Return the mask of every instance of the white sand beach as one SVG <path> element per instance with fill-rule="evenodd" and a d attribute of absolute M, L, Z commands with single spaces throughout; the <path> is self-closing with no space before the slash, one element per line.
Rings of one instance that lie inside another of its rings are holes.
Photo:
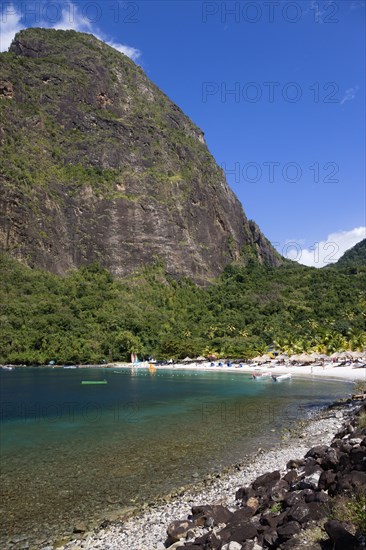
<path fill-rule="evenodd" d="M 290 365 L 276 364 L 276 361 L 272 361 L 261 365 L 242 363 L 243 366 L 233 365 L 230 367 L 226 365 L 222 366 L 218 366 L 216 361 L 215 366 L 211 366 L 211 362 L 201 362 L 181 363 L 153 366 L 157 371 L 162 370 L 181 370 L 229 372 L 239 374 L 260 374 L 269 372 L 276 375 L 291 373 L 293 377 L 311 377 L 328 378 L 355 381 L 366 381 L 366 367 L 361 366 L 357 362 L 345 365 L 335 366 L 331 362 L 320 365 Z M 149 362 L 142 362 L 137 364 L 127 363 L 117 363 L 108 365 L 109 367 L 118 368 L 132 368 L 136 369 L 149 368 Z"/>

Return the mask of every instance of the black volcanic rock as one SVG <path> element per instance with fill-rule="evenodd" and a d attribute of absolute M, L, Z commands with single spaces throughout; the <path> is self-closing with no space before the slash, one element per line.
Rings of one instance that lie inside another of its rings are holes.
<path fill-rule="evenodd" d="M 0 246 L 29 265 L 43 268 L 62 275 L 69 269 L 96 260 L 118 277 L 124 276 L 147 264 L 163 262 L 169 274 L 189 276 L 198 282 L 206 282 L 218 275 L 228 263 L 235 261 L 279 264 L 282 260 L 254 223 L 247 220 L 240 203 L 228 186 L 223 173 L 207 149 L 202 131 L 146 77 L 143 71 L 128 58 L 91 35 L 68 31 L 29 29 L 17 33 L 8 53 L 0 54 L 0 177 L 1 201 Z"/>

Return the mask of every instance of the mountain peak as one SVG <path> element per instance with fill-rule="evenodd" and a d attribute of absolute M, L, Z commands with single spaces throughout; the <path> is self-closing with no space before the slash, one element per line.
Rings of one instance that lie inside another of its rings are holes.
<path fill-rule="evenodd" d="M 238 200 L 228 186 L 223 173 L 206 147 L 202 131 L 127 57 L 91 35 L 77 32 L 45 29 L 26 29 L 16 35 L 8 53 L 0 54 L 0 103 L 1 121 L 0 184 L 2 188 L 0 238 L 1 247 L 29 264 L 63 275 L 69 269 L 97 260 L 117 276 L 124 276 L 144 265 L 161 260 L 170 274 L 188 276 L 200 283 L 217 276 L 230 261 L 246 261 L 246 249 L 261 263 L 279 264 L 281 259 L 255 225 L 249 223 Z"/>

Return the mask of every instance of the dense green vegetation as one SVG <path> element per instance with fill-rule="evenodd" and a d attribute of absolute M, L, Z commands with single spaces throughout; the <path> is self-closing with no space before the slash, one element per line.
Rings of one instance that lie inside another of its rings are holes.
<path fill-rule="evenodd" d="M 354 268 L 365 265 L 366 251 L 366 240 L 365 238 L 353 247 L 345 252 L 343 256 L 335 263 L 327 266 L 329 268 L 342 268 L 340 269 L 349 268 Z"/>
<path fill-rule="evenodd" d="M 166 276 L 162 266 L 155 266 L 124 280 L 113 280 L 109 273 L 96 264 L 89 265 L 60 278 L 45 272 L 28 268 L 3 254 L 0 258 L 0 274 L 2 282 L 0 294 L 0 363 L 43 364 L 53 360 L 59 363 L 97 363 L 103 360 L 125 360 L 133 350 L 141 357 L 174 358 L 214 353 L 222 357 L 249 357 L 266 351 L 269 345 L 286 352 L 316 351 L 329 353 L 341 349 L 363 349 L 366 345 L 366 267 L 351 267 L 337 270 L 309 268 L 290 263 L 278 268 L 264 267 L 254 263 L 247 267 L 231 265 L 213 285 L 202 290 L 187 279 L 176 280 Z"/>

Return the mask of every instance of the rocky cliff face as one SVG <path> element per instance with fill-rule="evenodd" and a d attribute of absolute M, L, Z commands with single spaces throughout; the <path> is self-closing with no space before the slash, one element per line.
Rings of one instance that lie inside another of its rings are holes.
<path fill-rule="evenodd" d="M 0 246 L 23 261 L 62 275 L 69 269 L 97 259 L 116 276 L 123 276 L 146 264 L 163 260 L 169 274 L 191 276 L 196 282 L 204 282 L 219 274 L 226 264 L 236 260 L 245 261 L 247 254 L 275 266 L 282 260 L 255 225 L 247 220 L 239 202 L 228 186 L 223 174 L 206 147 L 203 134 L 146 76 L 130 59 L 90 35 L 67 31 L 28 29 L 17 34 L 8 53 L 0 54 L 0 169 L 1 203 Z"/>

